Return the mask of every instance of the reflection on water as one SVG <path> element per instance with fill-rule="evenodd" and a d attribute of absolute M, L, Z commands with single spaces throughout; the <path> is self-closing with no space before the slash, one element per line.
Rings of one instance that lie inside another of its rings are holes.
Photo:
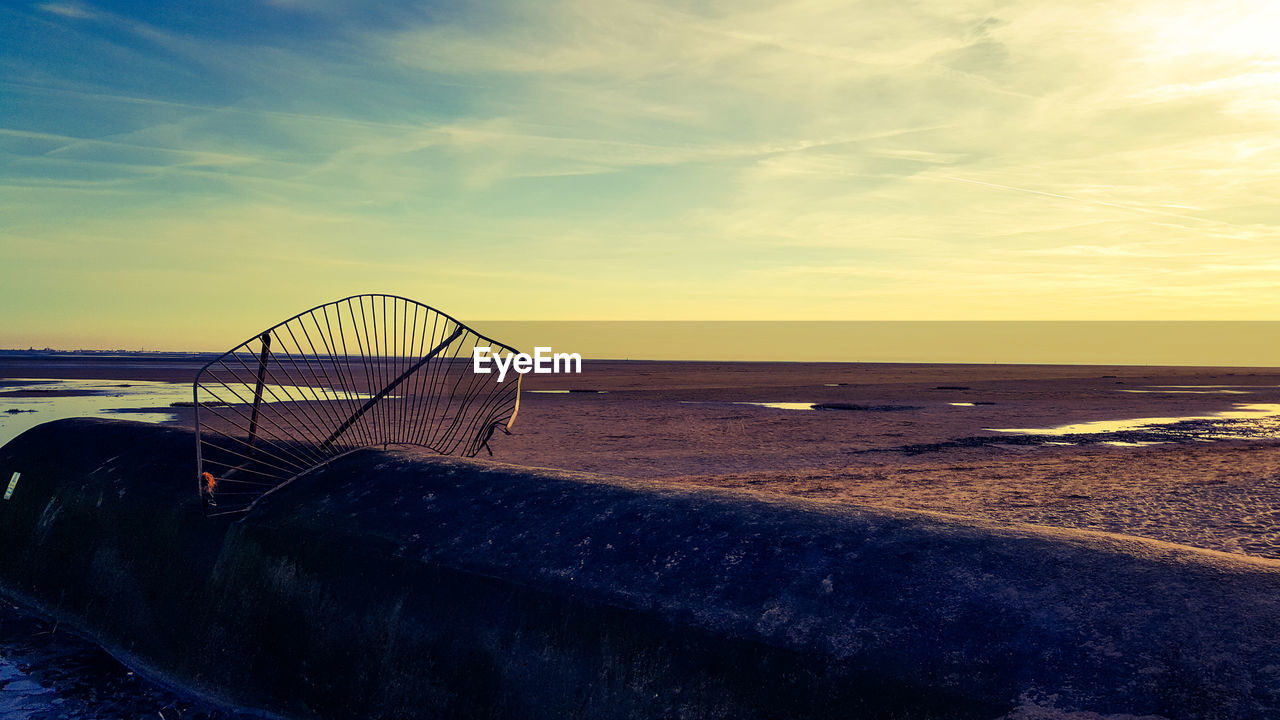
<path fill-rule="evenodd" d="M 723 404 L 746 405 L 765 408 L 799 411 L 846 411 L 885 412 L 919 410 L 920 406 L 904 405 L 866 405 L 842 402 L 767 402 L 745 401 L 680 401 L 681 404 Z M 975 403 L 979 404 L 992 404 L 990 403 Z"/>
<path fill-rule="evenodd" d="M 1256 388 L 1259 386 L 1253 385 L 1240 385 L 1162 385 L 1150 386 L 1157 388 L 1180 389 L 1196 389 L 1229 388 Z"/>
<path fill-rule="evenodd" d="M 49 421 L 77 417 L 118 417 L 127 412 L 127 418 L 147 422 L 173 421 L 176 417 L 172 412 L 137 412 L 139 408 L 165 407 L 182 400 L 191 401 L 191 386 L 168 382 L 131 380 L 23 380 L 21 385 L 0 389 L 0 446 L 28 429 Z"/>
<path fill-rule="evenodd" d="M 732 404 L 745 405 L 749 405 L 769 408 L 789 410 L 814 410 L 814 403 L 810 402 L 735 402 Z"/>
<path fill-rule="evenodd" d="M 695 401 L 681 400 L 679 404 L 712 405 L 722 405 L 727 404 L 746 405 L 776 409 L 791 410 L 816 410 L 815 403 L 811 402 L 758 402 L 736 401 Z"/>
<path fill-rule="evenodd" d="M 17 664 L 4 657 L 0 657 L 0 687 L 3 691 L 0 695 L 0 717 L 15 720 L 35 720 L 37 713 L 47 712 L 53 709 L 57 695 L 51 690 L 30 679 Z"/>
<path fill-rule="evenodd" d="M 48 421 L 79 417 L 126 417 L 133 420 L 157 423 L 176 420 L 174 412 L 155 410 L 174 406 L 191 406 L 193 401 L 191 384 L 159 381 L 78 379 L 24 379 L 20 380 L 0 380 L 0 446 L 27 430 Z M 268 403 L 298 399 L 327 401 L 334 400 L 367 399 L 370 395 L 327 388 L 264 384 L 263 402 Z M 255 387 L 239 383 L 201 388 L 200 402 L 234 404 L 252 402 Z"/>
<path fill-rule="evenodd" d="M 1228 389 L 1122 389 L 1118 392 L 1133 393 L 1164 394 L 1251 394 L 1251 391 Z"/>
<path fill-rule="evenodd" d="M 344 389 L 263 383 L 263 402 L 314 401 L 327 401 L 367 399 L 373 395 Z M 256 387 L 249 384 L 235 382 L 229 383 L 215 383 L 205 382 L 200 385 L 200 400 L 201 404 L 218 403 L 235 404 L 252 402 Z M 190 385 L 179 385 L 190 399 Z M 397 398 L 401 396 L 387 395 L 386 398 Z"/>
<path fill-rule="evenodd" d="M 134 720 L 145 718 L 168 720 L 246 720 L 268 716 L 214 707 L 203 702 L 180 697 L 175 693 L 150 684 L 92 643 L 58 628 L 58 623 L 38 618 L 4 602 L 0 607 L 0 718 L 7 720 L 59 720 L 63 719 Z"/>
<path fill-rule="evenodd" d="M 1249 421 L 1268 420 L 1280 417 L 1280 404 L 1238 404 L 1235 409 L 1207 415 L 1174 417 L 1156 417 L 1093 421 L 1046 428 L 1035 428 L 989 429 L 994 432 L 1060 436 L 1111 433 L 1149 430 L 1156 427 L 1195 421 L 1217 422 L 1222 421 Z M 1275 437 L 1280 428 L 1270 427 L 1268 433 L 1252 435 L 1256 437 Z M 1213 435 L 1205 437 L 1238 437 L 1233 433 Z"/>

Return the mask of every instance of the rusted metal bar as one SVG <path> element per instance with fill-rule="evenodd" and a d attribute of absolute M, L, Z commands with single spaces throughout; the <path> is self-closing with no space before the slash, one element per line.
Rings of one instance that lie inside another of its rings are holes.
<path fill-rule="evenodd" d="M 249 445 L 251 450 L 256 437 L 260 406 L 263 394 L 266 366 L 270 350 L 271 336 L 269 331 L 263 333 L 259 336 L 262 346 L 260 355 L 249 430 Z"/>

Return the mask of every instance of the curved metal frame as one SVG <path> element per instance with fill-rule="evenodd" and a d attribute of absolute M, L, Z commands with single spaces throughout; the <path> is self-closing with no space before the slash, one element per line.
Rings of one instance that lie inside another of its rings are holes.
<path fill-rule="evenodd" d="M 207 515 L 246 512 L 262 497 L 345 454 L 367 447 L 402 445 L 425 447 L 439 453 L 472 456 L 485 449 L 495 429 L 508 433 L 518 415 L 521 375 L 504 385 L 488 380 L 493 386 L 483 394 L 486 376 L 472 373 L 470 353 L 460 369 L 458 353 L 464 347 L 490 346 L 494 351 L 519 352 L 514 348 L 477 332 L 446 313 L 403 296 L 371 293 L 354 295 L 312 307 L 258 333 L 202 366 L 193 382 L 196 430 L 196 476 Z M 238 492 L 217 491 L 225 481 L 241 488 Z M 354 340 L 360 354 L 351 354 L 346 340 Z M 216 500 L 230 494 L 237 498 L 220 506 Z M 388 322 L 387 302 L 400 334 Z M 343 308 L 351 319 L 350 329 L 343 325 Z M 330 308 L 337 318 L 338 334 L 334 334 Z M 209 471 L 216 467 L 227 468 L 219 477 Z M 202 418 L 202 409 L 217 419 Z M 464 374 L 472 376 L 462 389 Z M 227 415 L 214 408 L 229 408 Z M 253 481 L 239 476 L 253 474 Z"/>

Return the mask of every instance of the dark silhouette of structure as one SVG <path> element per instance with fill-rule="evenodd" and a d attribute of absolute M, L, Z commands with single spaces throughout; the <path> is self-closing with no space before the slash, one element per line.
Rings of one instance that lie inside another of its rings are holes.
<path fill-rule="evenodd" d="M 342 455 L 361 448 L 395 445 L 421 446 L 441 454 L 473 456 L 487 447 L 494 430 L 508 431 L 519 409 L 520 375 L 499 384 L 495 375 L 472 372 L 472 348 L 488 346 L 493 353 L 518 351 L 483 336 L 453 318 L 421 303 L 394 295 L 364 294 L 317 306 L 261 332 L 208 363 L 198 372 L 193 387 L 197 434 L 197 469 L 200 491 L 209 515 L 245 512 L 262 496 Z"/>

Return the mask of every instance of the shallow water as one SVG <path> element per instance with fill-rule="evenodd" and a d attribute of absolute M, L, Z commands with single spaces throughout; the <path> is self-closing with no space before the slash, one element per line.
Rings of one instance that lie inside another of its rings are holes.
<path fill-rule="evenodd" d="M 1188 389 L 1121 389 L 1120 392 L 1140 394 L 1252 394 L 1251 391 L 1227 389 L 1212 389 L 1208 390 Z"/>
<path fill-rule="evenodd" d="M 166 720 L 247 720 L 251 714 L 212 706 L 158 687 L 138 676 L 95 645 L 71 634 L 57 624 L 39 618 L 7 603 L 0 603 L 0 718 L 7 720 L 136 720 L 143 718 Z"/>
<path fill-rule="evenodd" d="M 768 408 L 788 410 L 815 410 L 814 403 L 810 402 L 735 402 L 732 404 L 741 405 L 749 405 Z"/>
<path fill-rule="evenodd" d="M 1247 436 L 1262 438 L 1280 438 L 1280 423 L 1269 421 L 1280 420 L 1280 404 L 1237 404 L 1234 409 L 1206 415 L 1167 417 L 1154 417 L 1092 421 L 1045 428 L 989 428 L 994 432 L 1034 435 L 1065 436 L 1147 431 L 1165 426 L 1197 422 L 1204 423 L 1200 437 L 1212 439 L 1223 439 L 1241 437 L 1241 433 L 1232 431 L 1241 429 L 1241 421 L 1259 421 L 1248 426 L 1257 431 Z"/>
<path fill-rule="evenodd" d="M 132 380 L 25 380 L 18 384 L 0 389 L 0 446 L 28 429 L 49 421 L 77 417 L 119 417 L 146 422 L 165 422 L 177 419 L 173 412 L 139 412 L 138 408 L 162 408 L 181 401 L 191 402 L 192 386 L 168 382 Z M 46 396 L 14 397 L 14 392 L 50 393 Z"/>
<path fill-rule="evenodd" d="M 0 380 L 0 446 L 29 429 L 49 421 L 78 417 L 119 418 L 155 423 L 170 422 L 177 419 L 176 413 L 162 408 L 193 405 L 192 384 L 140 380 L 54 379 L 24 379 L 20 380 Z M 320 387 L 264 384 L 263 403 L 292 401 L 366 399 L 371 395 Z M 200 402 L 205 403 L 249 403 L 256 389 L 241 382 L 201 387 Z"/>
<path fill-rule="evenodd" d="M 793 410 L 816 410 L 815 402 L 759 402 L 737 401 L 719 401 L 715 400 L 709 401 L 680 400 L 679 404 L 696 405 L 744 405 L 774 409 Z"/>
<path fill-rule="evenodd" d="M 773 409 L 809 411 L 854 410 L 912 410 L 921 409 L 917 406 L 896 406 L 892 405 L 884 406 L 864 406 L 851 403 L 837 403 L 817 401 L 811 402 L 765 402 L 743 401 L 679 401 L 683 404 L 723 405 L 727 404 L 752 406 Z M 976 403 L 948 403 L 952 405 L 959 405 L 972 406 Z"/>

